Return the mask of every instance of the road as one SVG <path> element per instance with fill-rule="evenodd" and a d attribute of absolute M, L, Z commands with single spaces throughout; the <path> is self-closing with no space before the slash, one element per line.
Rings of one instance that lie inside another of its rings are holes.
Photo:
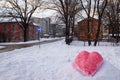
<path fill-rule="evenodd" d="M 6 45 L 5 48 L 1 49 L 0 48 L 0 53 L 11 51 L 15 49 L 17 49 L 29 47 L 36 45 L 40 45 L 53 42 L 58 41 L 64 39 L 62 38 L 60 39 L 50 40 L 39 42 L 27 44 L 20 44 L 10 45 Z"/>

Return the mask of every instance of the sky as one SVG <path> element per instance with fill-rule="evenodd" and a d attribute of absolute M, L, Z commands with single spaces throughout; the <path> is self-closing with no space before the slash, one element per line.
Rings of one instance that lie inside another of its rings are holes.
<path fill-rule="evenodd" d="M 49 10 L 42 10 L 40 11 L 36 11 L 33 15 L 33 16 L 42 18 L 55 16 L 56 12 L 57 11 Z"/>
<path fill-rule="evenodd" d="M 42 18 L 51 17 L 51 18 L 56 16 L 57 13 L 55 12 L 57 11 L 51 10 L 46 9 L 48 10 L 41 10 L 37 9 L 33 15 L 31 16 L 36 17 Z M 83 17 L 84 15 L 85 19 L 87 17 L 85 12 L 83 11 L 81 13 Z M 77 22 L 83 20 L 79 18 L 78 20 L 77 18 Z M 1 5 L 3 3 L 1 2 L 0 2 Z M 92 13 L 92 12 L 91 11 L 91 13 Z M 95 15 L 95 17 L 96 17 L 96 16 Z"/>
<path fill-rule="evenodd" d="M 33 15 L 34 17 L 38 17 L 42 18 L 54 16 L 55 15 L 55 11 L 51 10 L 46 9 L 48 10 L 41 10 L 37 9 Z M 1 0 L 0 1 L 0 6 L 1 6 L 5 3 L 4 0 L 1 1 Z M 6 6 L 11 6 L 7 4 Z"/>

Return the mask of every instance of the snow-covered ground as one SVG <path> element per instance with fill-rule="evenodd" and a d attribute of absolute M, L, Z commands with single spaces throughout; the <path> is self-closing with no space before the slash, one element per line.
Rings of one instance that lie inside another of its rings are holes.
<path fill-rule="evenodd" d="M 0 46 L 0 49 L 5 48 L 5 46 Z"/>
<path fill-rule="evenodd" d="M 76 42 L 74 42 L 69 46 L 65 44 L 64 40 L 60 40 L 62 41 L 59 41 L 52 43 L 41 45 L 40 48 L 38 46 L 28 47 L 30 48 L 17 49 L 13 51 L 2 53 L 0 55 L 0 80 L 120 80 L 120 47 L 118 46 L 101 46 L 93 47 L 95 46 L 90 47 L 86 46 L 83 46 L 83 42 L 74 41 Z M 102 55 L 104 59 L 104 63 L 103 64 L 96 74 L 93 76 L 85 76 L 83 75 L 75 69 L 73 68 L 72 64 L 75 58 L 80 51 L 83 51 L 81 50 L 93 51 L 97 51 Z M 110 45 L 106 43 L 105 43 L 103 44 Z"/>
<path fill-rule="evenodd" d="M 50 40 L 61 39 L 59 38 L 55 37 L 57 38 L 40 38 L 40 41 L 39 40 L 35 40 L 24 42 L 12 42 L 0 43 L 0 45 L 7 45 L 20 44 L 27 44 L 39 42 L 46 41 Z"/>

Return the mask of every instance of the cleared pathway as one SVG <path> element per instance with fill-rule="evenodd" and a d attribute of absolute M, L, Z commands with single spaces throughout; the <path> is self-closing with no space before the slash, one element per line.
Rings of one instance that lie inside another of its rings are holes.
<path fill-rule="evenodd" d="M 15 44 L 9 45 L 5 45 L 4 44 L 5 48 L 0 49 L 0 53 L 11 51 L 15 49 L 25 48 L 26 47 L 30 47 L 35 45 L 39 45 L 49 43 L 61 40 L 64 38 L 59 38 L 61 39 L 49 40 L 48 40 L 40 42 L 33 43 L 25 44 Z M 2 44 L 1 46 L 3 46 Z"/>

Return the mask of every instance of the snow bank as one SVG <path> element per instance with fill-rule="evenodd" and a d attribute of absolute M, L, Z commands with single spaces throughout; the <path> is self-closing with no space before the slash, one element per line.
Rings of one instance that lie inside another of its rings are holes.
<path fill-rule="evenodd" d="M 24 42 L 12 42 L 0 43 L 0 45 L 8 45 L 21 44 L 28 44 L 40 42 L 45 41 L 52 40 L 59 39 L 61 38 L 41 38 L 39 42 L 39 40 L 35 40 Z"/>
<path fill-rule="evenodd" d="M 84 76 L 79 72 L 74 69 L 71 65 L 67 65 L 66 67 L 59 71 L 59 75 L 60 75 L 58 79 L 55 80 L 61 80 L 59 79 L 64 80 L 120 80 L 120 75 L 119 77 L 120 73 L 120 70 L 116 68 L 107 61 L 105 61 L 103 65 L 98 72 L 95 72 L 97 73 L 93 76 Z"/>
<path fill-rule="evenodd" d="M 0 80 L 120 80 L 120 60 L 119 55 L 118 57 L 120 51 L 120 47 L 106 46 L 89 47 L 87 46 L 77 46 L 73 43 L 69 46 L 65 44 L 64 40 L 56 42 L 42 45 L 41 45 L 40 49 L 38 46 L 28 47 L 30 48 L 17 49 L 13 51 L 7 52 L 0 54 Z M 72 67 L 72 64 L 75 58 L 79 52 L 83 51 L 84 50 L 90 51 L 95 51 L 100 52 L 104 59 L 104 63 L 98 72 L 92 77 L 90 77 L 84 76 Z M 79 42 L 78 44 L 80 44 Z"/>
<path fill-rule="evenodd" d="M 5 48 L 5 46 L 0 46 L 0 50 L 1 49 Z"/>

